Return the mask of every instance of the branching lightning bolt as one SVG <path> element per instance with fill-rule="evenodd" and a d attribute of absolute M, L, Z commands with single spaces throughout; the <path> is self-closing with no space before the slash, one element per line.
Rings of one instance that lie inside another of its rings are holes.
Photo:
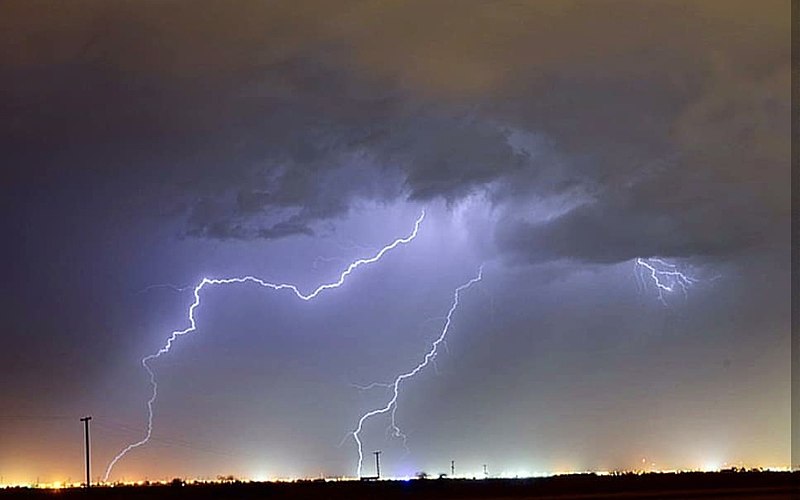
<path fill-rule="evenodd" d="M 189 326 L 182 330 L 173 331 L 168 338 L 164 346 L 156 352 L 145 357 L 140 362 L 148 374 L 152 390 L 151 395 L 147 402 L 147 426 L 144 438 L 125 447 L 111 460 L 105 472 L 104 481 L 107 481 L 114 467 L 128 452 L 142 446 L 148 442 L 152 436 L 153 426 L 154 405 L 158 395 L 158 387 L 155 374 L 149 363 L 163 355 L 169 352 L 174 342 L 180 337 L 195 331 L 197 327 L 195 314 L 201 303 L 201 291 L 208 286 L 251 283 L 274 290 L 289 290 L 298 298 L 304 301 L 309 301 L 315 298 L 324 291 L 340 287 L 346 281 L 347 277 L 359 267 L 377 262 L 388 252 L 415 239 L 425 216 L 424 209 L 416 220 L 412 231 L 408 236 L 397 239 L 382 248 L 371 257 L 359 259 L 353 262 L 341 273 L 336 281 L 320 285 L 310 293 L 304 294 L 296 285 L 283 283 L 279 284 L 268 282 L 253 276 L 248 276 L 225 278 L 203 278 L 193 289 L 194 300 L 188 309 Z"/>
<path fill-rule="evenodd" d="M 699 280 L 679 270 L 677 266 L 658 258 L 637 258 L 635 261 L 635 269 L 637 278 L 640 284 L 644 285 L 648 277 L 655 287 L 659 299 L 665 306 L 668 305 L 665 296 L 679 290 L 687 297 L 689 288 L 698 282 Z"/>
<path fill-rule="evenodd" d="M 357 447 L 358 454 L 357 475 L 361 476 L 363 461 L 363 446 L 360 436 L 366 421 L 375 416 L 390 413 L 390 428 L 396 437 L 401 438 L 405 446 L 406 438 L 396 423 L 396 410 L 400 387 L 403 382 L 413 377 L 434 360 L 438 352 L 438 346 L 444 343 L 451 326 L 453 316 L 458 307 L 461 293 L 476 283 L 482 280 L 483 268 L 482 265 L 475 277 L 455 289 L 451 306 L 447 314 L 440 334 L 419 364 L 411 370 L 397 376 L 393 383 L 389 384 L 392 396 L 385 406 L 369 411 L 361 416 L 352 435 Z M 362 388 L 367 389 L 378 387 L 385 387 L 385 384 L 375 383 Z"/>

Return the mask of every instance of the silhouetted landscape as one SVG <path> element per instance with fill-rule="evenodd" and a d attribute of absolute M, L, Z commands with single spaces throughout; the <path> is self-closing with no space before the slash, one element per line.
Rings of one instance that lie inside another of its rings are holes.
<path fill-rule="evenodd" d="M 398 481 L 345 481 L 301 480 L 293 482 L 244 482 L 184 484 L 179 478 L 166 485 L 94 487 L 87 491 L 83 489 L 51 490 L 47 489 L 13 488 L 0 491 L 0 497 L 33 499 L 57 497 L 61 498 L 158 499 L 162 498 L 223 499 L 298 498 L 307 499 L 371 499 L 375 498 L 454 499 L 548 498 L 559 499 L 631 499 L 636 498 L 688 500 L 714 498 L 758 499 L 790 499 L 800 497 L 799 472 L 723 472 L 708 473 L 695 472 L 683 473 L 622 474 L 615 476 L 600 476 L 593 474 L 580 474 L 528 479 L 445 479 Z"/>

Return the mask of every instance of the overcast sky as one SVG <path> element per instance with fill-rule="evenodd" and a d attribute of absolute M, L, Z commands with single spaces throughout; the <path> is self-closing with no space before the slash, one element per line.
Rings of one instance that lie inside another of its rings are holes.
<path fill-rule="evenodd" d="M 289 294 L 243 285 L 204 290 L 197 330 L 152 364 L 160 382 L 152 440 L 118 462 L 111 479 L 232 474 L 251 478 L 355 474 L 357 457 L 354 441 L 345 439 L 363 413 L 388 402 L 386 389 L 357 390 L 353 385 L 388 381 L 417 365 L 440 333 L 455 290 L 484 267 L 483 280 L 463 293 L 444 347 L 432 364 L 403 386 L 396 415 L 409 447 L 387 433 L 388 417 L 369 420 L 362 436 L 366 452 L 381 450 L 386 475 L 446 472 L 452 459 L 462 474 L 506 474 L 643 467 L 667 469 L 739 465 L 785 466 L 789 463 L 790 115 L 789 1 L 614 1 L 590 2 L 197 2 L 10 1 L 0 6 L 0 230 L 4 260 L 0 322 L 0 483 L 82 477 L 82 415 L 92 414 L 95 476 L 122 448 L 143 438 L 150 386 L 139 360 L 161 348 L 172 330 L 186 328 L 192 287 L 204 277 L 252 275 L 309 289 L 336 279 L 348 263 L 410 233 L 422 209 L 427 212 L 416 239 L 353 273 L 344 286 L 306 303 Z M 663 293 L 635 265 L 637 259 L 662 259 L 696 280 L 685 292 Z"/>

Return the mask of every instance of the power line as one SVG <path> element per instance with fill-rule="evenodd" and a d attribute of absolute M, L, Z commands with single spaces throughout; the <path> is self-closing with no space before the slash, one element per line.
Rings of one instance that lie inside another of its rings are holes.
<path fill-rule="evenodd" d="M 171 446 L 185 448 L 212 454 L 229 457 L 246 456 L 256 457 L 254 455 L 246 453 L 237 453 L 215 449 L 211 447 L 203 445 L 199 445 L 185 440 L 174 438 L 160 438 L 154 436 L 150 438 L 154 442 L 167 446 Z M 139 433 L 141 429 L 137 429 L 122 423 L 116 422 L 103 421 L 103 422 L 96 422 L 95 425 L 107 430 L 114 431 L 118 433 L 133 434 Z"/>
<path fill-rule="evenodd" d="M 0 415 L 0 419 L 19 420 L 72 420 L 76 416 L 54 415 Z"/>

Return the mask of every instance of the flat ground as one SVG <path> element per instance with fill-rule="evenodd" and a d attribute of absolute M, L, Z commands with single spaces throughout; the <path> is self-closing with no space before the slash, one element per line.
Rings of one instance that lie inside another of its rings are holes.
<path fill-rule="evenodd" d="M 510 480 L 452 480 L 444 479 L 405 481 L 345 482 L 302 481 L 293 483 L 250 483 L 204 484 L 157 486 L 93 488 L 89 491 L 73 489 L 55 491 L 26 489 L 0 490 L 0 499 L 82 499 L 90 497 L 100 500 L 109 499 L 132 500 L 167 499 L 233 499 L 240 500 L 277 499 L 473 499 L 493 500 L 506 499 L 556 499 L 560 500 L 581 499 L 676 499 L 687 500 L 720 498 L 750 500 L 800 499 L 800 473 L 776 472 L 722 472 L 718 473 L 696 473 L 599 476 L 588 474 L 559 476 L 546 478 Z"/>

